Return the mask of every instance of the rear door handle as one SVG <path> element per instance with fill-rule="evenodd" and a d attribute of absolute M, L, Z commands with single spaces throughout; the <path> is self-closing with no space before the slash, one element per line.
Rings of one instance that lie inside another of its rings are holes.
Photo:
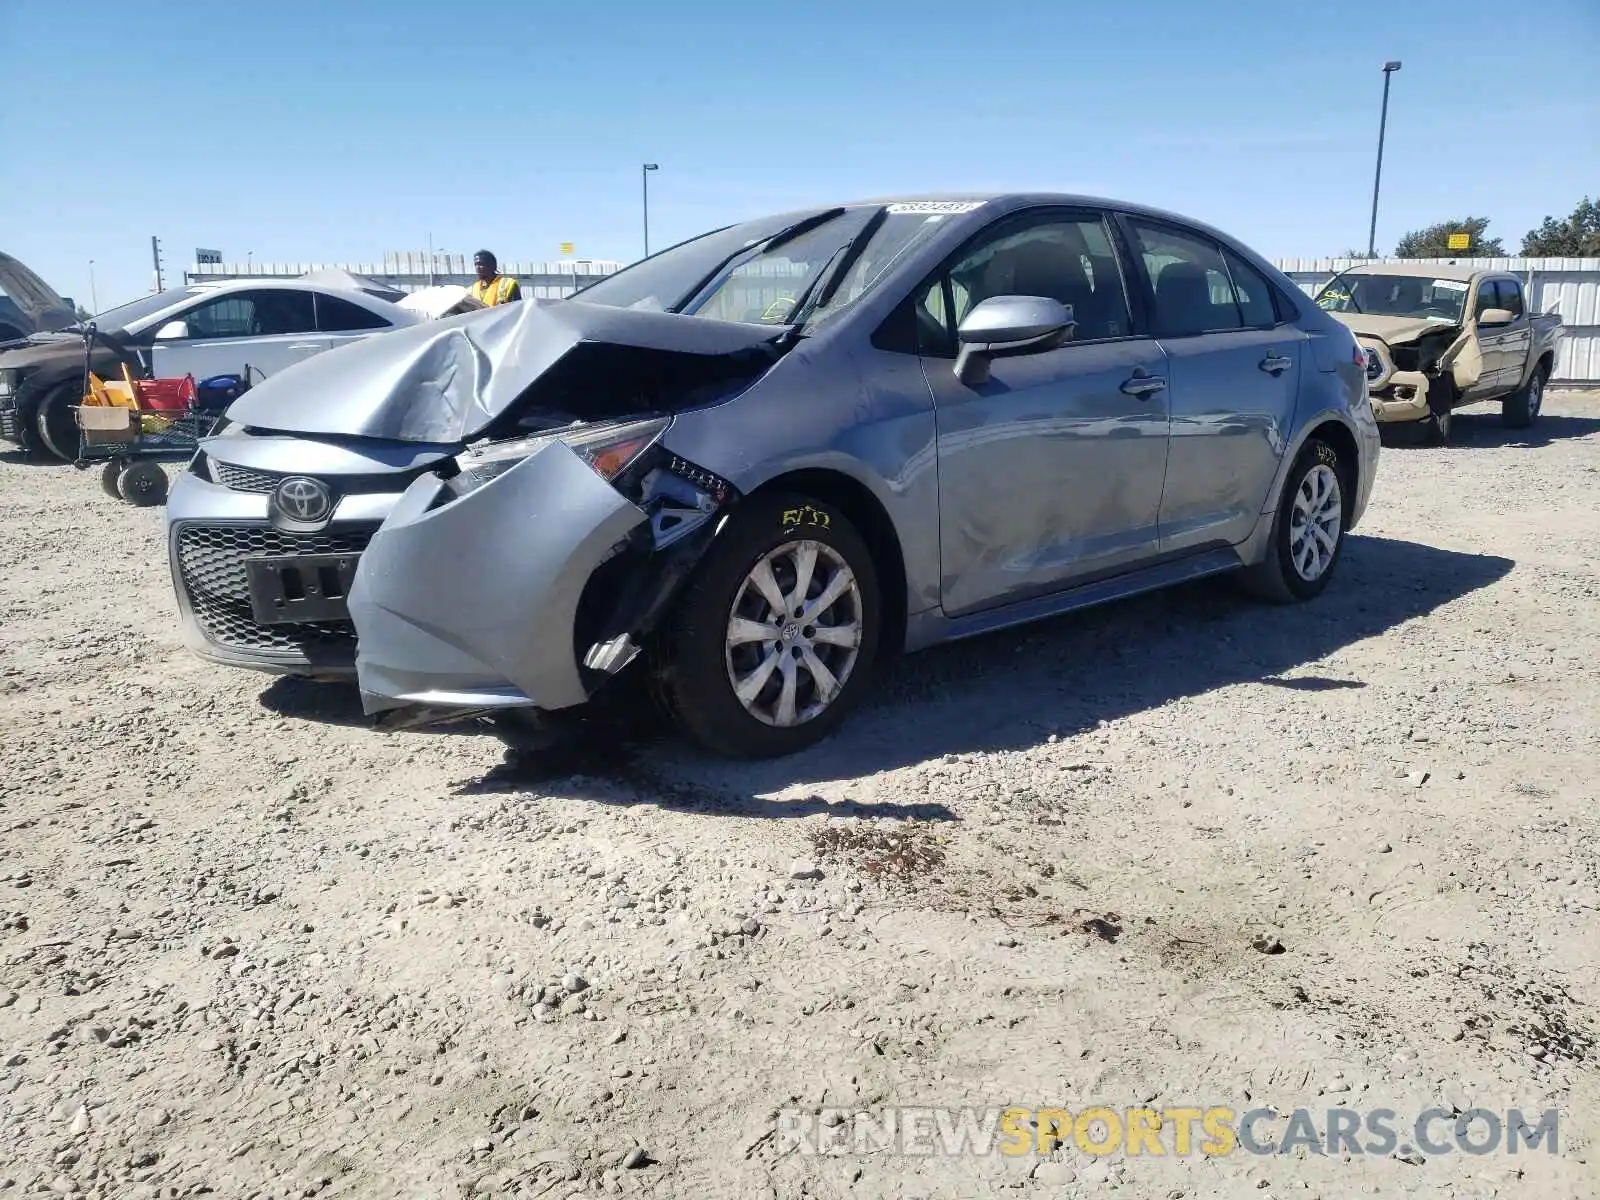
<path fill-rule="evenodd" d="M 1134 376 L 1124 381 L 1121 385 L 1121 389 L 1124 393 L 1142 398 L 1164 389 L 1166 385 L 1166 379 L 1148 375 L 1142 371 L 1137 371 Z"/>
<path fill-rule="evenodd" d="M 1289 357 L 1270 354 L 1259 363 L 1260 369 L 1276 376 L 1292 366 L 1293 360 Z"/>

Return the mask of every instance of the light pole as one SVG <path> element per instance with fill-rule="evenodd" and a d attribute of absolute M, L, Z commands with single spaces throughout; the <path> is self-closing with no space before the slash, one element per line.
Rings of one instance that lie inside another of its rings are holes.
<path fill-rule="evenodd" d="M 641 174 L 643 201 L 644 247 L 644 257 L 649 258 L 649 227 L 648 204 L 648 176 L 650 172 L 659 170 L 658 164 L 652 163 L 643 163 L 641 170 Z"/>
<path fill-rule="evenodd" d="M 1369 258 L 1376 258 L 1375 235 L 1382 161 L 1391 74 L 1401 69 L 1401 62 L 1391 60 L 1383 64 L 1384 84 L 1372 207 L 1371 222 L 1369 229 Z"/>

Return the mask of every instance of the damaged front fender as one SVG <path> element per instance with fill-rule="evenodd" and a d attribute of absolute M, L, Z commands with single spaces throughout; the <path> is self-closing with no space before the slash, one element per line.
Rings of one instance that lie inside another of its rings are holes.
<path fill-rule="evenodd" d="M 487 483 L 460 496 L 441 475 L 425 475 L 404 494 L 362 557 L 348 602 L 357 634 L 356 668 L 364 709 L 388 729 L 427 725 L 507 708 L 553 711 L 581 706 L 632 660 L 710 543 L 736 493 L 728 483 L 656 445 L 623 477 L 608 483 L 567 444 L 554 440 Z"/>
<path fill-rule="evenodd" d="M 356 669 L 365 710 L 370 714 L 407 705 L 564 708 L 581 703 L 588 697 L 572 649 L 571 633 L 580 596 L 592 572 L 634 529 L 648 522 L 645 513 L 597 475 L 569 446 L 553 441 L 485 485 L 457 499 L 439 475 L 422 476 L 402 496 L 362 556 L 348 600 L 357 635 Z"/>

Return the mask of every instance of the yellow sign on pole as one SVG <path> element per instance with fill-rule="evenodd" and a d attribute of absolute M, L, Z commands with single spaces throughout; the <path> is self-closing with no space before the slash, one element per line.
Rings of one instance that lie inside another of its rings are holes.
<path fill-rule="evenodd" d="M 1466 250 L 1470 244 L 1470 232 L 1453 232 L 1448 235 L 1447 245 L 1450 250 Z"/>
<path fill-rule="evenodd" d="M 559 252 L 566 255 L 574 253 L 575 247 L 573 242 L 563 242 L 559 244 Z"/>

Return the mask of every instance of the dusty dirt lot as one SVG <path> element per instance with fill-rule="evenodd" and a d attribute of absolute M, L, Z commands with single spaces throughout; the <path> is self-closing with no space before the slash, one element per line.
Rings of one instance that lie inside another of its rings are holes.
<path fill-rule="evenodd" d="M 119 505 L 72 468 L 0 462 L 0 722 L 0 1195 L 436 1197 L 1083 1196 L 1588 1196 L 1600 1195 L 1600 866 L 1600 505 L 1600 395 L 1566 393 L 1526 438 L 1469 409 L 1450 449 L 1387 449 L 1372 507 L 1329 593 L 1309 608 L 1263 609 L 1212 583 L 908 659 L 837 739 L 794 760 L 750 766 L 704 761 L 670 738 L 604 748 L 576 774 L 539 778 L 483 735 L 368 732 L 351 693 L 216 669 L 187 655 L 174 632 L 158 512 Z M 1009 1105 L 1394 1109 L 1402 1134 L 1423 1109 L 1561 1110 L 1558 1152 L 1190 1155 L 1095 1158 L 1071 1146 L 1044 1158 L 788 1154 L 773 1134 L 775 1109 Z"/>

